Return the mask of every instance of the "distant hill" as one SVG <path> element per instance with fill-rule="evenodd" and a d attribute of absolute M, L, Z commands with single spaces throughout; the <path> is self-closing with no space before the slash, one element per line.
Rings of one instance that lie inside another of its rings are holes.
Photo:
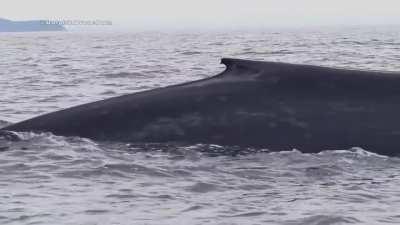
<path fill-rule="evenodd" d="M 57 24 L 47 24 L 42 20 L 21 21 L 13 21 L 5 19 L 0 18 L 0 32 L 24 32 L 45 31 L 64 31 L 66 30 L 64 26 Z"/>

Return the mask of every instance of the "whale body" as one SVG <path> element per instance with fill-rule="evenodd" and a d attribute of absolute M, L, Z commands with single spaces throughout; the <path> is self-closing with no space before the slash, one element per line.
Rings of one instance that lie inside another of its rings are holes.
<path fill-rule="evenodd" d="M 225 58 L 220 61 L 226 65 L 226 69 L 216 76 L 196 81 L 141 92 L 108 99 L 78 106 L 47 114 L 5 127 L 2 131 L 19 131 L 50 132 L 57 135 L 85 137 L 101 141 L 211 143 L 216 144 L 266 148 L 271 151 L 298 149 L 303 152 L 312 153 L 327 150 L 346 149 L 358 147 L 380 154 L 394 156 L 400 154 L 400 73 L 352 70 L 273 62 L 265 62 Z"/>

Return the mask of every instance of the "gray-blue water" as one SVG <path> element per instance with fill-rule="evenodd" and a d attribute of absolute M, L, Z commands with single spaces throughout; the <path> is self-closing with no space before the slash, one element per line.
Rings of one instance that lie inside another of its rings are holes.
<path fill-rule="evenodd" d="M 227 147 L 201 143 L 191 146 L 177 146 L 161 144 L 148 144 L 102 143 L 76 137 L 62 137 L 49 134 L 19 133 L 23 140 L 15 142 L 0 139 L 0 224 L 210 224 L 289 224 L 400 224 L 400 158 L 392 158 L 376 155 L 361 149 L 341 149 L 314 154 L 303 154 L 296 150 L 287 152 L 269 153 L 261 149 L 248 149 L 248 154 L 239 155 L 231 154 L 235 150 Z M 342 29 L 334 28 L 224 32 L 160 33 L 83 33 L 72 32 L 50 33 L 0 33 L 0 126 L 74 105 L 211 76 L 224 70 L 219 63 L 220 57 L 228 57 L 289 62 L 350 68 L 390 71 L 400 71 L 400 27 L 356 27 Z"/>

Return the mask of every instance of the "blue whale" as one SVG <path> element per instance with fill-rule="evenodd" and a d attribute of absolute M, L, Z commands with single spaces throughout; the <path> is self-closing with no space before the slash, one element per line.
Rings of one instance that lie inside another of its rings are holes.
<path fill-rule="evenodd" d="M 222 145 L 266 148 L 272 151 L 290 150 L 296 148 L 303 152 L 312 153 L 324 150 L 346 149 L 358 147 L 380 154 L 394 156 L 400 154 L 400 73 L 394 73 L 340 69 L 306 65 L 301 65 L 273 62 L 265 62 L 225 58 L 220 61 L 226 65 L 226 69 L 218 75 L 200 80 L 112 98 L 78 106 L 47 114 L 5 127 L 2 131 L 21 131 L 48 132 L 64 136 L 79 136 L 101 141 L 144 142 L 214 143 Z"/>

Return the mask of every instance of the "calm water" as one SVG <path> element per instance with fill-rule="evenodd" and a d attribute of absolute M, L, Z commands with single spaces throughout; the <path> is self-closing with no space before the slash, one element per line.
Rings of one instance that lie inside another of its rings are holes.
<path fill-rule="evenodd" d="M 23 141 L 13 142 L 0 139 L 0 224 L 213 224 L 322 224 L 400 224 L 400 158 L 390 158 L 373 154 L 361 149 L 327 151 L 317 154 L 303 154 L 296 150 L 288 152 L 269 153 L 261 149 L 239 149 L 207 144 L 188 146 L 177 146 L 161 144 L 148 144 L 102 143 L 75 137 L 63 137 L 46 134 L 20 133 Z M 120 95 L 211 76 L 223 70 L 219 63 L 220 57 L 228 57 L 289 62 L 350 68 L 391 71 L 400 71 L 400 27 L 365 27 L 340 29 L 331 28 L 302 30 L 267 30 L 262 32 L 196 33 L 28 33 L 0 34 L 0 126 L 66 107 Z"/>

